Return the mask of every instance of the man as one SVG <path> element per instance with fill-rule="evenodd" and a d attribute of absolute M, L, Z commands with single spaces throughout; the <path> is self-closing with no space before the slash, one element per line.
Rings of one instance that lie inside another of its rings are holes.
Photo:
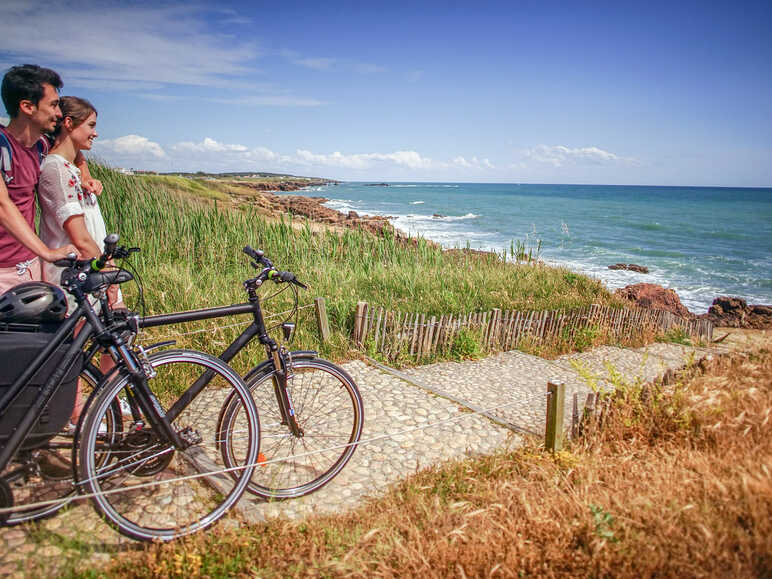
<path fill-rule="evenodd" d="M 8 143 L 0 161 L 0 230 L 0 293 L 20 283 L 41 278 L 41 259 L 51 262 L 77 252 L 73 244 L 57 248 L 48 248 L 34 232 L 35 206 L 35 191 L 40 174 L 40 162 L 49 149 L 43 135 L 53 130 L 61 116 L 58 91 L 63 85 L 60 76 L 52 70 L 34 65 L 23 65 L 10 68 L 2 80 L 2 99 L 10 119 L 7 127 L 1 127 L 0 144 Z M 91 179 L 82 157 L 75 162 L 83 172 L 84 182 L 101 193 L 101 183 Z"/>

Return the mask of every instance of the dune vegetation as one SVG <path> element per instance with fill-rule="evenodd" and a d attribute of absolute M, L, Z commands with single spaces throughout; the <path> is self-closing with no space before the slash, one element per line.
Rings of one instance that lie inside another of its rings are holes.
<path fill-rule="evenodd" d="M 612 304 L 617 302 L 599 281 L 560 268 L 512 263 L 493 253 L 447 251 L 424 239 L 400 239 L 387 233 L 379 236 L 355 229 L 337 230 L 323 228 L 291 215 L 267 215 L 241 202 L 236 208 L 227 202 L 229 184 L 183 177 L 124 175 L 100 165 L 92 165 L 92 173 L 106 185 L 100 202 L 109 229 L 120 233 L 124 243 L 143 249 L 132 259 L 144 285 L 144 312 L 151 314 L 244 302 L 242 283 L 253 271 L 241 249 L 246 244 L 263 249 L 279 269 L 293 271 L 310 289 L 300 294 L 301 305 L 312 304 L 315 297 L 325 297 L 332 333 L 331 341 L 321 345 L 311 307 L 303 309 L 295 346 L 321 350 L 324 355 L 337 359 L 356 355 L 349 341 L 357 300 L 406 312 L 423 312 L 433 315 L 500 309 L 568 309 L 593 304 Z M 228 328 L 181 338 L 184 345 L 211 351 L 235 338 L 237 328 Z M 184 328 L 162 328 L 155 331 L 154 337 L 233 324 L 236 319 L 196 323 Z M 267 313 L 285 312 L 293 304 L 289 291 L 266 302 Z M 136 301 L 137 293 L 128 288 L 130 307 Z M 276 289 L 273 285 L 263 290 L 266 297 Z"/>
<path fill-rule="evenodd" d="M 123 577 L 166 576 L 184 577 L 242 575 L 265 577 L 309 576 L 400 577 L 590 576 L 639 577 L 767 577 L 772 569 L 772 420 L 772 341 L 768 336 L 757 351 L 705 360 L 678 374 L 673 384 L 617 384 L 616 392 L 607 395 L 608 408 L 602 424 L 587 422 L 583 434 L 555 456 L 544 452 L 536 442 L 511 452 L 453 462 L 420 472 L 353 512 L 336 516 L 313 517 L 301 522 L 282 520 L 230 530 L 221 528 L 167 545 L 149 546 L 115 560 L 107 572 Z"/>

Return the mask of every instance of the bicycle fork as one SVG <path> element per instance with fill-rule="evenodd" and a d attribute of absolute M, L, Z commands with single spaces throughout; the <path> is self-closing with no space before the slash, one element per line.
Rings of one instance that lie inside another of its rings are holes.
<path fill-rule="evenodd" d="M 138 404 L 144 416 L 150 423 L 151 428 L 158 434 L 160 439 L 164 439 L 173 445 L 177 450 L 184 450 L 196 441 L 188 440 L 173 428 L 157 398 L 149 387 L 147 380 L 155 376 L 155 372 L 144 355 L 144 351 L 140 351 L 140 359 L 133 354 L 125 344 L 109 347 L 110 354 L 117 361 L 123 361 L 128 372 L 132 378 L 127 385 L 127 392 L 131 399 Z M 132 415 L 135 415 L 135 411 L 132 407 Z"/>
<path fill-rule="evenodd" d="M 287 362 L 287 354 L 278 348 L 272 349 L 270 354 L 272 358 L 275 370 L 273 377 L 274 390 L 281 414 L 283 424 L 289 427 L 291 434 L 296 437 L 304 437 L 304 432 L 298 423 L 288 386 L 288 381 L 292 378 L 291 371 L 291 367 Z"/>

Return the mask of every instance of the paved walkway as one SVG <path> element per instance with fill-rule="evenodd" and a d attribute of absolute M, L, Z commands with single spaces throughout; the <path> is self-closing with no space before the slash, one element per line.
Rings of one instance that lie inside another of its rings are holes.
<path fill-rule="evenodd" d="M 277 503 L 255 503 L 245 495 L 240 504 L 240 517 L 251 520 L 263 520 L 278 517 L 298 518 L 316 513 L 335 513 L 358 506 L 364 497 L 379 495 L 391 484 L 422 468 L 445 461 L 521 444 L 523 432 L 543 433 L 544 428 L 547 381 L 565 382 L 567 406 L 571 404 L 574 392 L 582 402 L 592 383 L 604 388 L 620 378 L 629 382 L 647 381 L 704 356 L 749 346 L 742 334 L 734 334 L 729 340 L 710 348 L 696 348 L 670 344 L 654 344 L 638 349 L 623 349 L 605 346 L 588 352 L 547 360 L 515 351 L 498 354 L 478 361 L 438 363 L 394 373 L 361 361 L 343 365 L 359 384 L 365 407 L 364 442 L 341 474 L 322 490 L 304 498 Z M 37 525 L 0 529 L 0 575 L 16 573 L 32 560 L 54 564 L 67 545 L 93 551 L 93 563 L 97 564 L 123 548 L 136 548 L 136 544 L 119 536 L 100 521 L 89 505 L 80 505 Z M 470 410 L 490 410 L 493 420 Z M 238 525 L 237 517 L 231 517 L 220 524 Z M 514 425 L 516 430 L 501 426 L 502 422 Z M 571 416 L 570 405 L 565 416 Z"/>

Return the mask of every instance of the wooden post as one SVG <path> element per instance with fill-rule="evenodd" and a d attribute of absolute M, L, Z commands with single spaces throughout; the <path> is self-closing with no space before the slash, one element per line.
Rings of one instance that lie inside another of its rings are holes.
<path fill-rule="evenodd" d="M 381 330 L 381 324 L 383 317 L 384 308 L 379 306 L 377 320 L 374 326 L 375 329 L 374 334 L 374 346 L 376 353 L 378 350 L 379 342 Z"/>
<path fill-rule="evenodd" d="M 545 438 L 545 449 L 552 452 L 558 451 L 562 449 L 563 435 L 565 384 L 549 382 L 547 386 L 548 397 L 547 402 L 546 427 Z"/>
<path fill-rule="evenodd" d="M 421 313 L 420 317 L 420 321 L 418 327 L 418 334 L 416 340 L 416 360 L 420 360 L 424 353 L 424 344 L 426 328 L 426 315 Z"/>
<path fill-rule="evenodd" d="M 322 342 L 326 342 L 330 336 L 330 332 L 329 323 L 326 310 L 325 301 L 324 297 L 318 297 L 314 299 L 315 304 L 316 318 Z"/>
<path fill-rule="evenodd" d="M 423 350 L 424 356 L 431 355 L 434 336 L 434 334 L 437 330 L 436 320 L 436 316 L 432 316 L 430 321 L 427 321 L 427 331 L 425 335 L 425 344 Z"/>
<path fill-rule="evenodd" d="M 359 301 L 356 308 L 354 330 L 354 343 L 361 346 L 364 338 L 362 334 L 367 307 L 367 303 L 363 301 Z"/>
<path fill-rule="evenodd" d="M 499 321 L 501 314 L 501 310 L 498 308 L 494 308 L 491 313 L 490 319 L 488 323 L 486 339 L 486 345 L 490 348 L 495 344 L 497 340 L 497 336 Z"/>
<path fill-rule="evenodd" d="M 573 393 L 572 410 L 571 437 L 571 439 L 575 439 L 578 435 L 579 427 L 578 397 L 578 393 Z"/>

